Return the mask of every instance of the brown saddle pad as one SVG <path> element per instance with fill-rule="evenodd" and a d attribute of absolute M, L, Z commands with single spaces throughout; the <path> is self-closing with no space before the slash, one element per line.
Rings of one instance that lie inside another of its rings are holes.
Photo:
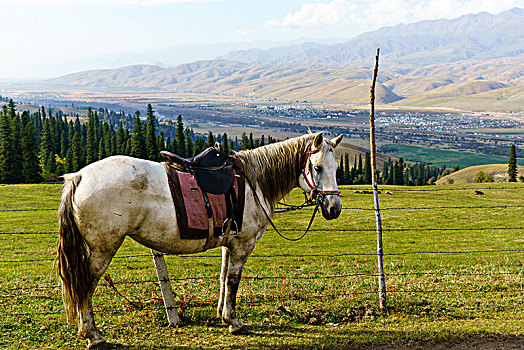
<path fill-rule="evenodd" d="M 192 173 L 180 171 L 168 163 L 163 163 L 167 173 L 169 185 L 175 208 L 180 237 L 183 239 L 206 239 L 209 235 L 209 222 L 202 191 L 196 179 Z M 222 225 L 227 216 L 227 212 L 225 198 L 225 194 L 217 194 L 207 193 L 213 214 L 213 230 L 214 236 L 219 236 L 222 232 Z M 238 203 L 235 215 L 239 232 L 241 229 L 244 208 L 245 186 L 245 178 L 241 175 L 235 176 L 232 184 Z"/>

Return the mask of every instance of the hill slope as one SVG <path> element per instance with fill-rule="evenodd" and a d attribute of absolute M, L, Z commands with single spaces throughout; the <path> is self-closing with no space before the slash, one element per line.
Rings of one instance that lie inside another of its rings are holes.
<path fill-rule="evenodd" d="M 473 183 L 476 175 L 479 171 L 483 171 L 485 173 L 493 176 L 496 182 L 508 182 L 508 177 L 507 172 L 508 168 L 508 164 L 491 164 L 487 165 L 482 165 L 474 166 L 463 169 L 439 179 L 436 184 L 438 185 L 449 184 L 449 183 L 460 184 Z M 524 175 L 524 166 L 518 166 L 518 171 L 519 175 Z"/>
<path fill-rule="evenodd" d="M 430 20 L 409 24 L 401 24 L 390 27 L 383 27 L 375 31 L 362 34 L 342 44 L 326 45 L 312 43 L 261 50 L 255 49 L 232 52 L 220 58 L 256 64 L 291 62 L 304 63 L 333 63 L 338 64 L 366 60 L 372 57 L 377 47 L 381 48 L 382 58 L 397 62 L 424 65 L 439 62 L 452 62 L 470 59 L 485 59 L 520 56 L 524 53 L 524 9 L 515 8 L 495 15 L 484 12 L 466 15 L 452 20 L 442 19 Z"/>
<path fill-rule="evenodd" d="M 372 61 L 376 47 L 381 47 L 381 61 L 377 89 L 377 103 L 402 106 L 439 107 L 484 111 L 510 111 L 519 112 L 523 110 L 524 68 L 524 10 L 518 8 L 495 15 L 484 13 L 464 16 L 454 20 L 435 20 L 384 28 L 364 34 L 345 43 L 336 45 L 308 44 L 283 47 L 267 50 L 249 50 L 226 55 L 224 59 L 192 62 L 168 68 L 140 65 L 111 69 L 81 72 L 45 81 L 44 85 L 134 89 L 155 89 L 171 91 L 213 93 L 304 101 L 367 105 Z"/>

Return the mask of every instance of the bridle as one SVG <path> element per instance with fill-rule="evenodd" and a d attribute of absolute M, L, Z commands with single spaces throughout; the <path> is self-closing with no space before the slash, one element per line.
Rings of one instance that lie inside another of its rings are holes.
<path fill-rule="evenodd" d="M 303 208 L 303 207 L 315 205 L 313 213 L 305 232 L 299 238 L 289 238 L 281 234 L 266 211 L 259 198 L 253 185 L 249 179 L 241 169 L 239 170 L 244 176 L 251 189 L 256 200 L 264 213 L 270 224 L 277 234 L 284 239 L 290 241 L 297 241 L 303 238 L 309 230 L 312 224 L 319 206 L 323 200 L 325 195 L 340 195 L 340 191 L 327 191 L 319 190 L 314 181 L 311 170 L 311 161 L 310 159 L 311 155 L 319 152 L 319 150 L 312 151 L 311 149 L 313 142 L 311 140 L 306 149 L 306 155 L 303 163 L 301 172 L 307 185 L 311 190 L 309 200 L 306 196 L 306 202 L 302 205 L 288 210 L 295 210 Z"/>
<path fill-rule="evenodd" d="M 319 190 L 317 185 L 315 183 L 311 169 L 312 165 L 311 160 L 311 155 L 319 152 L 319 150 L 311 150 L 313 144 L 312 140 L 308 145 L 306 151 L 306 155 L 302 165 L 302 169 L 301 173 L 307 185 L 310 189 L 310 198 L 316 201 L 318 196 L 318 201 L 322 201 L 325 195 L 340 195 L 340 191 L 336 190 Z"/>

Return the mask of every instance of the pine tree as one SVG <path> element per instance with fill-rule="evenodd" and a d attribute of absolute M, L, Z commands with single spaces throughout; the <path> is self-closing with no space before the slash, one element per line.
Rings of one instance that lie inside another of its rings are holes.
<path fill-rule="evenodd" d="M 250 142 L 248 137 L 246 133 L 247 132 L 243 132 L 241 136 L 241 148 L 245 150 L 251 149 L 250 148 Z"/>
<path fill-rule="evenodd" d="M 66 129 L 65 131 L 64 129 L 61 134 L 60 141 L 60 156 L 63 158 L 65 158 L 67 153 L 67 151 L 69 148 L 69 142 Z"/>
<path fill-rule="evenodd" d="M 116 154 L 121 154 L 119 155 L 125 154 L 126 144 L 127 142 L 126 137 L 122 123 L 120 121 L 119 126 L 116 135 Z"/>
<path fill-rule="evenodd" d="M 180 114 L 177 118 L 176 129 L 175 133 L 176 139 L 176 154 L 182 157 L 186 157 L 186 144 L 185 139 L 184 128 L 182 118 Z"/>
<path fill-rule="evenodd" d="M 364 169 L 363 173 L 364 181 L 365 184 L 372 184 L 372 175 L 371 162 L 370 153 L 368 152 L 366 152 L 365 156 Z"/>
<path fill-rule="evenodd" d="M 98 159 L 97 145 L 98 145 L 96 138 L 95 121 L 90 107 L 88 110 L 88 123 L 86 143 L 86 164 L 90 164 L 94 162 Z"/>
<path fill-rule="evenodd" d="M 75 172 L 79 170 L 83 167 L 83 153 L 80 136 L 78 132 L 75 132 L 72 141 L 71 149 L 72 151 L 72 167 L 71 172 Z"/>
<path fill-rule="evenodd" d="M 214 142 L 215 144 L 213 133 L 210 131 L 209 131 L 207 139 L 207 147 L 214 147 Z"/>
<path fill-rule="evenodd" d="M 105 158 L 106 156 L 104 144 L 104 139 L 100 139 L 99 144 L 98 151 L 99 149 L 98 156 L 98 160 L 101 160 Z"/>
<path fill-rule="evenodd" d="M 265 145 L 264 135 L 261 135 L 260 141 L 260 145 L 261 147 Z"/>
<path fill-rule="evenodd" d="M 228 140 L 227 133 L 224 133 L 222 136 L 222 144 L 221 142 L 222 151 L 227 155 L 229 155 L 229 144 Z"/>
<path fill-rule="evenodd" d="M 340 155 L 340 161 L 338 162 L 337 173 L 337 183 L 340 185 L 342 185 L 344 180 L 344 156 L 342 155 Z"/>
<path fill-rule="evenodd" d="M 387 179 L 389 175 L 388 163 L 386 162 L 384 162 L 383 165 L 383 169 L 381 179 L 381 183 L 386 185 Z"/>
<path fill-rule="evenodd" d="M 147 125 L 146 140 L 146 144 L 147 158 L 150 160 L 155 161 L 159 160 L 159 152 L 157 140 L 156 135 L 156 120 L 151 104 L 148 104 L 147 109 Z"/>
<path fill-rule="evenodd" d="M 147 154 L 145 146 L 145 139 L 142 124 L 140 120 L 140 112 L 136 111 L 134 118 L 133 129 L 131 140 L 131 148 L 130 155 L 133 157 L 145 159 L 147 158 Z"/>
<path fill-rule="evenodd" d="M 71 148 L 69 148 L 66 154 L 65 161 L 65 170 L 68 174 L 69 173 L 74 171 L 73 162 L 73 153 Z"/>
<path fill-rule="evenodd" d="M 192 155 L 194 156 L 198 154 L 203 151 L 206 147 L 206 142 L 204 139 L 200 138 L 198 138 L 197 140 L 196 138 L 193 148 L 193 153 Z"/>
<path fill-rule="evenodd" d="M 254 133 L 250 132 L 249 137 L 249 149 L 253 149 L 255 147 L 253 139 L 253 134 Z"/>
<path fill-rule="evenodd" d="M 39 153 L 38 132 L 30 121 L 27 121 L 22 132 L 22 140 L 21 145 L 23 162 L 22 163 L 22 173 L 23 181 L 27 183 L 41 182 L 42 178 L 40 174 L 41 170 L 38 157 Z"/>
<path fill-rule="evenodd" d="M 13 182 L 18 183 L 22 182 L 24 180 L 22 175 L 23 163 L 23 159 L 21 150 L 22 148 L 21 141 L 22 143 L 22 128 L 19 116 L 14 113 L 17 113 L 13 110 L 11 114 L 11 130 L 12 134 L 11 141 L 12 142 L 11 147 L 13 151 L 11 168 L 13 172 Z"/>
<path fill-rule="evenodd" d="M 186 148 L 185 153 L 186 157 L 190 157 L 193 153 L 193 144 L 189 128 L 185 128 L 185 140 L 186 140 L 185 144 Z"/>
<path fill-rule="evenodd" d="M 161 151 L 166 150 L 165 137 L 164 132 L 162 131 L 160 131 L 160 133 L 157 138 L 157 147 L 159 151 Z M 160 155 L 159 157 L 159 161 L 161 159 Z"/>
<path fill-rule="evenodd" d="M 516 148 L 515 145 L 511 145 L 510 149 L 510 153 L 508 163 L 508 168 L 509 182 L 517 182 L 518 167 L 517 166 Z"/>
<path fill-rule="evenodd" d="M 343 183 L 346 185 L 348 185 L 353 182 L 352 179 L 353 181 L 352 177 L 349 172 L 349 154 L 345 153 L 344 156 L 344 169 L 342 178 L 344 179 Z"/>

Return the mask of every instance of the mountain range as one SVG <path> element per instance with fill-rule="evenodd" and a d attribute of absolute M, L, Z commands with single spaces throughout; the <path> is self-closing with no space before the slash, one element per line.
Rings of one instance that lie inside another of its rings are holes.
<path fill-rule="evenodd" d="M 238 95 L 350 104 L 367 104 L 370 76 L 376 47 L 381 48 L 380 69 L 377 90 L 377 103 L 401 106 L 440 107 L 476 110 L 522 111 L 524 103 L 524 9 L 515 8 L 496 15 L 485 13 L 471 14 L 452 20 L 443 19 L 386 27 L 361 35 L 341 44 L 326 44 L 308 43 L 265 49 L 254 49 L 235 51 L 213 60 L 199 61 L 166 68 L 152 65 L 136 65 L 113 69 L 86 71 L 44 81 L 45 85 L 75 86 L 109 88 L 153 89 L 187 92 L 220 93 Z"/>

